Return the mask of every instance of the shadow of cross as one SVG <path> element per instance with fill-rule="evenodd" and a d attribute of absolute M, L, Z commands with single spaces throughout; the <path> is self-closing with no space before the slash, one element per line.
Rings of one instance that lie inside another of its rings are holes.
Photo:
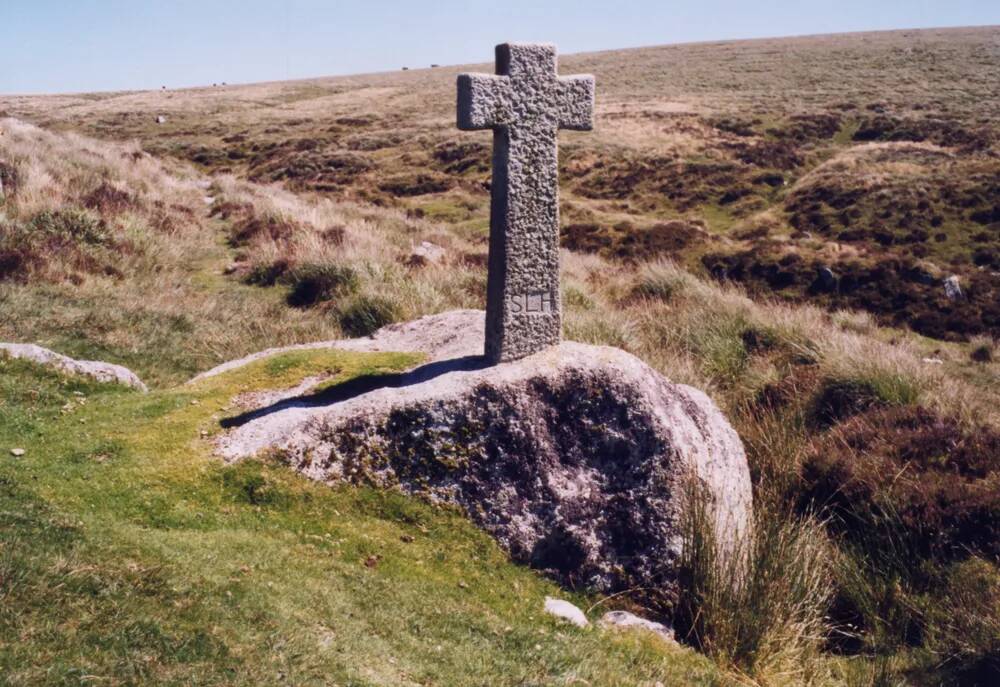
<path fill-rule="evenodd" d="M 461 74 L 458 78 L 458 128 L 463 130 L 494 129 L 485 354 L 489 363 L 517 360 L 561 341 L 561 300 L 559 282 L 559 223 L 557 137 L 558 129 L 591 130 L 593 121 L 595 83 L 592 75 L 558 77 L 556 51 L 553 45 L 512 43 L 496 46 L 496 74 Z"/>

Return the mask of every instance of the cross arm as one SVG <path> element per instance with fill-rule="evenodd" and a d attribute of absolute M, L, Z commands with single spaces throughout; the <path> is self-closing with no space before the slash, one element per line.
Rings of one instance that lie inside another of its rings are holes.
<path fill-rule="evenodd" d="M 513 93 L 509 77 L 486 74 L 468 73 L 458 75 L 457 88 L 458 94 L 457 123 L 458 129 L 469 130 L 492 128 L 509 122 L 511 116 Z"/>
<path fill-rule="evenodd" d="M 558 96 L 559 128 L 564 129 L 588 131 L 593 128 L 594 105 L 595 99 L 595 78 L 591 75 L 577 75 L 579 76 L 559 77 L 557 82 Z"/>

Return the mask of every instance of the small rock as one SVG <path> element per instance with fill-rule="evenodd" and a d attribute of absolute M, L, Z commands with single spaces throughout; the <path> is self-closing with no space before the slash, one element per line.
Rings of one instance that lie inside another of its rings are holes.
<path fill-rule="evenodd" d="M 10 448 L 10 454 L 14 457 L 21 457 L 25 455 L 26 451 L 22 448 Z"/>
<path fill-rule="evenodd" d="M 598 623 L 603 628 L 627 629 L 636 628 L 655 633 L 667 641 L 675 641 L 674 633 L 672 629 L 660 623 L 648 620 L 626 611 L 611 611 L 604 614 Z"/>
<path fill-rule="evenodd" d="M 963 293 L 960 284 L 959 277 L 956 275 L 952 275 L 945 279 L 943 283 L 946 297 L 950 300 L 954 301 L 963 298 Z"/>
<path fill-rule="evenodd" d="M 161 125 L 166 123 L 167 121 L 167 117 L 162 115 L 158 115 L 156 118 L 156 123 Z"/>
<path fill-rule="evenodd" d="M 423 241 L 420 245 L 415 248 L 406 263 L 412 266 L 423 266 L 429 264 L 438 264 L 445 258 L 446 252 L 444 248 L 428 241 Z"/>
<path fill-rule="evenodd" d="M 216 199 L 212 196 L 203 196 L 203 201 L 206 205 L 210 205 L 214 204 L 215 200 Z"/>
<path fill-rule="evenodd" d="M 939 365 L 943 365 L 944 361 L 938 358 L 925 358 L 921 359 L 923 363 L 928 364 Z"/>
<path fill-rule="evenodd" d="M 568 601 L 557 599 L 550 597 L 546 597 L 544 606 L 544 610 L 551 615 L 567 621 L 578 627 L 587 627 L 589 623 L 583 611 Z"/>

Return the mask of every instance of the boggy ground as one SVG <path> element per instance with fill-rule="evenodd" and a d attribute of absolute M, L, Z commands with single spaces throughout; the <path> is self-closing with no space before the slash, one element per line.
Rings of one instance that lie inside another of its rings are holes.
<path fill-rule="evenodd" d="M 597 127 L 592 134 L 564 134 L 561 160 L 564 242 L 568 248 L 631 261 L 667 255 L 716 278 L 744 283 L 756 294 L 868 310 L 884 322 L 909 326 L 932 337 L 957 340 L 1000 333 L 1000 120 L 995 26 L 670 46 L 563 57 L 562 73 L 593 71 L 599 80 Z M 231 173 L 258 182 L 280 182 L 292 190 L 366 201 L 462 227 L 481 242 L 488 222 L 489 136 L 454 130 L 454 67 L 244 86 L 71 96 L 0 98 L 0 110 L 47 126 L 121 140 L 138 139 L 146 152 L 192 161 L 206 171 Z M 966 299 L 947 302 L 940 280 L 952 274 L 960 276 Z"/>
<path fill-rule="evenodd" d="M 994 684 L 1000 665 L 1000 579 L 996 555 L 1000 362 L 988 324 L 992 270 L 974 264 L 992 229 L 986 215 L 996 152 L 962 136 L 995 127 L 994 28 L 667 47 L 567 58 L 562 71 L 595 71 L 602 85 L 598 131 L 564 137 L 564 296 L 567 338 L 625 348 L 671 378 L 706 390 L 730 418 L 747 447 L 761 527 L 743 555 L 753 564 L 753 585 L 739 584 L 706 555 L 688 561 L 686 595 L 672 612 L 681 639 L 705 652 L 732 679 L 759 684 Z M 71 355 L 126 364 L 155 389 L 149 404 L 199 401 L 171 388 L 216 364 L 276 345 L 364 335 L 384 324 L 456 308 L 482 308 L 485 293 L 487 136 L 453 131 L 453 72 L 443 70 L 177 92 L 2 99 L 0 108 L 43 125 L 0 119 L 0 340 L 37 342 Z M 290 670 L 315 665 L 346 682 L 399 684 L 394 652 L 379 653 L 378 673 L 356 674 L 351 652 L 309 660 L 256 606 L 232 637 L 251 636 L 229 654 L 213 639 L 161 624 L 138 595 L 127 561 L 158 570 L 164 559 L 119 547 L 119 525 L 163 537 L 161 553 L 188 536 L 192 554 L 239 570 L 242 548 L 221 550 L 186 519 L 166 522 L 156 507 L 137 515 L 146 491 L 171 502 L 223 486 L 186 482 L 226 469 L 151 421 L 163 414 L 137 400 L 108 401 L 107 415 L 72 415 L 74 383 L 8 361 L 1 376 L 0 436 L 29 448 L 28 461 L 4 463 L 15 525 L 0 530 L 4 605 L 3 659 L 20 682 L 40 682 L 47 652 L 65 646 L 51 683 L 105 674 L 122 684 L 156 677 L 181 683 L 206 661 L 254 681 L 274 660 Z M 209 151 L 310 138 L 331 127 L 317 155 L 353 156 L 320 169 L 335 188 L 318 189 L 307 175 L 270 184 L 264 171 L 312 159 L 306 142 L 251 168 L 251 159 L 192 161 L 193 145 Z M 930 117 L 956 124 L 927 128 L 923 140 L 854 140 L 863 119 Z M 567 682 L 575 672 L 516 672 L 522 644 L 476 653 L 490 667 L 543 684 Z M 456 673 L 426 660 L 419 621 L 400 640 L 414 643 L 412 673 L 443 685 Z M 592 684 L 635 675 L 596 644 Z M 106 505 L 92 497 L 110 482 L 95 473 L 118 459 L 130 466 Z M 205 573 L 184 566 L 163 571 L 184 599 Z M 77 565 L 60 532 L 63 521 L 97 553 Z M 352 605 L 372 596 L 348 576 L 329 584 Z M 960 272 L 966 300 L 940 301 L 940 278 Z M 837 273 L 837 290 L 813 288 L 819 261 Z M 671 673 L 652 653 L 621 659 Z M 443 592 L 426 574 L 417 585 L 436 603 Z M 219 604 L 224 587 L 208 585 L 198 604 Z M 296 548 L 275 554 L 285 570 L 301 563 Z M 903 240 L 941 216 L 928 241 Z M 423 240 L 442 247 L 440 258 L 414 253 Z M 267 466 L 260 478 L 286 484 L 283 469 Z M 331 581 L 309 563 L 299 579 Z M 251 475 L 244 493 L 255 499 L 261 482 Z M 43 533 L 58 540 L 32 558 Z M 81 607 L 98 615 L 81 630 Z M 94 466 L 76 455 L 93 444 Z M 44 611 L 55 588 L 63 605 Z M 96 447 L 106 435 L 126 448 Z M 109 617 L 121 623 L 120 632 L 103 632 Z M 936 331 L 917 321 L 937 313 Z M 467 645 L 441 643 L 448 657 Z M 399 137 L 385 148 L 368 137 Z M 274 536 L 295 539 L 294 523 Z M 843 306 L 878 309 L 877 318 Z M 59 130 L 83 129 L 106 140 Z"/>

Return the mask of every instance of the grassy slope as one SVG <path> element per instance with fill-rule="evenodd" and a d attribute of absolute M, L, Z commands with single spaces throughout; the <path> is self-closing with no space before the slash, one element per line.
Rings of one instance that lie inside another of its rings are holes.
<path fill-rule="evenodd" d="M 707 659 L 636 636 L 619 636 L 559 626 L 540 611 L 545 594 L 564 594 L 526 569 L 510 564 L 492 541 L 456 515 L 397 495 L 317 485 L 263 461 L 226 467 L 209 457 L 210 447 L 201 430 L 213 431 L 231 396 L 240 391 L 293 384 L 316 371 L 336 370 L 338 381 L 404 366 L 413 359 L 403 354 L 313 353 L 281 356 L 197 385 L 143 396 L 58 376 L 16 361 L 0 361 L 0 461 L 0 684 L 325 684 L 358 685 L 564 684 L 713 683 L 715 673 Z M 7 446 L 25 446 L 28 455 L 18 461 L 5 454 Z"/>

